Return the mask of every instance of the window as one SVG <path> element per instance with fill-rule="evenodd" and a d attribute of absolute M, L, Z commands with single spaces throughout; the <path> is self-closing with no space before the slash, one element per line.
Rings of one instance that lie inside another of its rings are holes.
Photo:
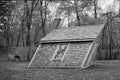
<path fill-rule="evenodd" d="M 52 61 L 56 61 L 57 60 L 61 61 L 63 59 L 66 52 L 68 48 L 68 44 L 59 44 L 53 56 Z"/>

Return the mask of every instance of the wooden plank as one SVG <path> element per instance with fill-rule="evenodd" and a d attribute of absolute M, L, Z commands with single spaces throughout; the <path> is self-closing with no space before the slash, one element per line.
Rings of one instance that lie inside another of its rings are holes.
<path fill-rule="evenodd" d="M 65 51 L 65 52 L 61 60 L 62 62 L 69 48 L 70 44 L 71 43 L 69 43 L 66 50 Z"/>
<path fill-rule="evenodd" d="M 56 49 L 52 58 L 51 57 L 51 61 L 52 61 L 57 53 L 58 50 L 60 45 L 58 45 Z"/>
<path fill-rule="evenodd" d="M 84 66 L 85 63 L 89 55 L 91 49 L 93 45 L 93 41 L 92 44 L 90 46 L 89 50 L 88 50 L 85 58 L 81 66 L 81 68 L 85 68 L 89 66 L 89 65 L 85 67 Z"/>
<path fill-rule="evenodd" d="M 41 44 L 40 44 L 37 49 L 33 57 L 32 58 L 32 59 L 29 64 L 28 67 L 29 68 L 33 61 L 38 51 L 41 46 Z"/>
<path fill-rule="evenodd" d="M 95 52 L 98 46 L 98 42 L 97 44 L 95 44 L 92 46 L 88 56 L 83 66 L 81 67 L 83 68 L 87 68 L 90 64 L 94 58 L 96 52 Z M 89 64 L 89 65 L 88 66 L 88 64 Z"/>

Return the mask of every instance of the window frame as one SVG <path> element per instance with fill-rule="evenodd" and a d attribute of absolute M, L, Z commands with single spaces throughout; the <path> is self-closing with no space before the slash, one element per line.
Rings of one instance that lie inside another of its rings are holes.
<path fill-rule="evenodd" d="M 70 44 L 71 43 L 59 43 L 55 51 L 53 57 L 52 55 L 51 61 L 60 61 L 58 60 L 63 61 L 64 58 L 69 48 Z M 67 47 L 64 52 L 63 57 L 62 55 L 61 59 L 55 59 L 55 55 L 56 56 L 58 51 L 60 47 L 60 45 L 67 45 Z"/>

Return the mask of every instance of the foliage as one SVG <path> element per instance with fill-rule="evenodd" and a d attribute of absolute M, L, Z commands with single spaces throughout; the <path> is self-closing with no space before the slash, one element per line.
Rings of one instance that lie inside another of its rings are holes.
<path fill-rule="evenodd" d="M 12 1 L 1 0 L 0 3 L 0 43 L 2 43 L 6 46 L 14 47 L 17 46 L 26 47 L 26 46 L 30 47 L 34 47 L 39 45 L 39 43 L 40 39 L 53 29 L 55 29 L 51 25 L 55 17 L 60 18 L 62 18 L 61 24 L 64 25 L 65 23 L 65 28 L 68 22 L 68 27 L 78 25 L 82 25 L 95 24 L 102 23 L 102 19 L 98 18 L 100 17 L 98 15 L 96 20 L 94 14 L 97 15 L 99 14 L 100 7 L 96 4 L 94 4 L 94 1 L 99 1 L 97 0 L 61 0 L 63 1 L 55 0 L 20 0 L 10 0 Z M 92 15 L 91 17 L 89 14 L 90 12 Z M 96 11 L 95 13 L 95 8 L 93 7 L 96 7 Z M 54 6 L 54 5 L 58 5 L 56 6 Z M 109 10 L 111 9 L 109 8 L 108 8 Z"/>
<path fill-rule="evenodd" d="M 72 0 L 68 1 L 63 1 L 65 2 L 61 1 L 60 4 L 58 11 L 60 15 L 64 15 L 62 14 L 66 15 L 66 18 L 67 16 L 69 21 L 68 22 L 69 25 L 70 23 L 69 27 L 71 25 L 73 18 L 71 18 L 73 15 L 74 13 L 74 16 L 77 21 L 75 22 L 74 23 L 78 22 L 77 23 L 77 25 L 80 25 L 83 24 L 83 18 L 87 17 L 85 16 L 86 14 L 89 16 L 87 16 L 89 20 L 90 16 L 88 14 L 91 13 L 95 16 L 96 19 L 97 17 L 98 13 L 97 15 L 99 9 L 100 10 L 102 9 L 96 4 L 98 4 L 98 0 L 78 0 L 70 1 Z M 79 24 L 78 23 L 79 21 Z"/>
<path fill-rule="evenodd" d="M 11 33 L 10 33 L 10 17 L 11 17 L 12 8 L 13 8 L 12 3 L 11 1 L 2 0 L 0 1 L 0 29 L 1 30 L 0 33 L 2 34 L 0 36 L 2 40 L 0 41 L 6 43 L 7 45 L 9 45 L 9 41 L 8 40 L 10 39 Z M 4 38 L 6 40 L 6 42 L 3 41 Z M 8 44 L 7 43 L 8 43 Z"/>

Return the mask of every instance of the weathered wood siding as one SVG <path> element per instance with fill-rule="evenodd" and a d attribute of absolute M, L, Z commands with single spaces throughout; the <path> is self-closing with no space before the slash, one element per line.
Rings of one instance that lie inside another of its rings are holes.
<path fill-rule="evenodd" d="M 85 57 L 91 43 L 92 42 L 84 42 L 82 43 L 70 43 L 70 45 L 67 52 L 64 57 L 63 60 L 59 61 L 51 61 L 52 56 L 53 56 L 58 44 L 45 44 L 41 45 L 41 46 L 34 59 L 31 65 L 29 66 L 34 67 L 81 67 L 82 64 L 84 59 L 85 59 Z"/>
<path fill-rule="evenodd" d="M 55 51 L 58 44 L 45 44 L 41 45 L 41 46 L 34 59 L 31 65 L 29 66 L 34 66 L 38 67 L 43 66 L 48 66 L 53 55 Z"/>
<path fill-rule="evenodd" d="M 63 66 L 67 66 L 70 67 L 68 66 L 75 67 L 81 67 L 82 64 L 84 59 L 85 59 L 85 57 L 90 46 L 91 42 L 88 42 L 84 43 L 71 43 L 71 45 L 64 59 L 63 60 L 62 64 Z"/>

